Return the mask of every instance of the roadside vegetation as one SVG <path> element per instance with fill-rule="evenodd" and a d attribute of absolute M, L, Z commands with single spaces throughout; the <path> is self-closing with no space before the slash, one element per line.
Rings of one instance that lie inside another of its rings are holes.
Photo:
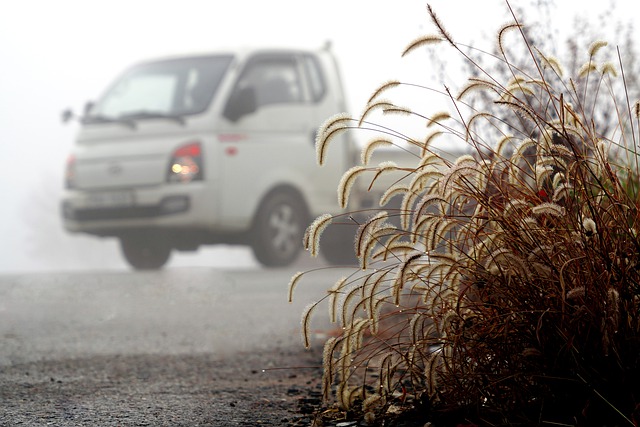
<path fill-rule="evenodd" d="M 499 29 L 495 55 L 458 44 L 429 6 L 435 34 L 422 37 L 408 45 L 403 55 L 418 55 L 427 48 L 452 49 L 466 61 L 472 75 L 458 88 L 433 88 L 397 81 L 385 82 L 374 92 L 360 117 L 341 115 L 329 119 L 318 134 L 317 147 L 319 163 L 335 135 L 355 129 L 377 133 L 363 149 L 362 164 L 346 172 L 338 189 L 339 200 L 346 207 L 354 180 L 376 181 L 381 175 L 396 174 L 399 178 L 380 200 L 380 207 L 362 221 L 354 214 L 349 221 L 359 223 L 353 247 L 360 266 L 328 288 L 327 298 L 309 306 L 302 317 L 306 345 L 312 316 L 325 304 L 340 333 L 325 343 L 323 389 L 326 407 L 321 417 L 354 418 L 376 426 L 402 415 L 439 426 L 464 424 L 491 425 L 638 425 L 640 417 L 640 208 L 637 143 L 640 132 L 640 103 L 630 95 L 629 76 L 620 50 L 598 39 L 578 53 L 581 63 L 574 74 L 566 74 L 560 60 L 547 54 L 533 42 L 515 12 L 511 23 Z M 370 154 L 389 144 L 418 153 L 414 168 L 387 163 L 369 165 Z M 322 231 L 331 223 L 348 219 L 321 215 L 307 230 L 304 243 L 313 256 L 322 244 Z M 439 106 L 439 111 L 428 113 L 394 102 L 394 91 L 405 88 Z M 426 136 L 414 139 L 401 129 L 385 126 L 381 119 L 398 116 L 422 121 Z M 450 161 L 435 148 L 436 141 L 468 144 L 471 153 Z M 289 298 L 307 273 L 303 271 L 290 280 Z M 510 55 L 518 47 L 525 56 Z"/>

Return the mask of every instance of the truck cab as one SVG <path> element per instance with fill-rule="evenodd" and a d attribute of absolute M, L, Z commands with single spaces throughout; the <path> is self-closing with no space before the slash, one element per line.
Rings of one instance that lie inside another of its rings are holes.
<path fill-rule="evenodd" d="M 314 141 L 317 129 L 331 115 L 347 110 L 337 65 L 330 50 L 268 49 L 232 49 L 218 52 L 153 59 L 134 65 L 117 78 L 85 113 L 66 167 L 65 190 L 61 204 L 64 227 L 71 232 L 119 239 L 124 258 L 134 269 L 157 269 L 166 264 L 173 250 L 195 250 L 201 245 L 221 243 L 250 245 L 258 261 L 266 266 L 282 266 L 292 263 L 300 252 L 303 232 L 311 219 L 323 213 L 339 213 L 335 192 L 341 175 L 353 163 L 354 149 L 347 133 L 331 147 L 325 167 L 316 166 Z"/>

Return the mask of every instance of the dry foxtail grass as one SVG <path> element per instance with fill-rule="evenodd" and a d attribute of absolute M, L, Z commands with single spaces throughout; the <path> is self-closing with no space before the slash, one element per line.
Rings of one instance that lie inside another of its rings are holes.
<path fill-rule="evenodd" d="M 425 125 L 433 129 L 423 141 L 405 139 L 422 151 L 409 180 L 390 188 L 381 201 L 382 205 L 393 195 L 402 195 L 401 210 L 381 210 L 360 227 L 354 246 L 362 267 L 329 288 L 331 319 L 343 328 L 343 334 L 326 342 L 324 354 L 324 394 L 342 410 L 358 411 L 370 422 L 387 414 L 390 408 L 420 411 L 426 420 L 472 421 L 482 425 L 637 425 L 640 399 L 640 260 L 637 136 L 640 132 L 638 102 L 614 96 L 625 84 L 622 67 L 600 59 L 607 51 L 619 54 L 600 40 L 584 50 L 584 65 L 577 76 L 564 77 L 559 61 L 532 47 L 515 15 L 514 22 L 499 30 L 498 58 L 505 73 L 488 75 L 480 65 L 458 93 L 429 91 L 418 96 L 431 96 L 449 111 L 424 117 Z M 391 81 L 377 89 L 358 120 L 342 115 L 327 122 L 317 142 L 320 162 L 335 133 L 367 125 L 369 115 L 378 110 L 407 113 L 406 108 L 380 99 L 405 83 Z M 476 64 L 456 43 L 430 8 L 437 33 L 412 42 L 403 54 L 414 55 L 426 44 L 453 50 Z M 340 201 L 346 206 L 352 181 L 365 170 L 372 151 L 393 143 L 383 134 L 366 146 L 360 164 L 346 173 L 340 188 Z M 467 142 L 474 153 L 448 163 L 430 149 L 435 139 Z M 332 218 L 323 215 L 307 231 L 306 246 L 315 253 L 322 242 L 321 231 Z M 528 64 L 515 66 L 509 55 L 509 45 L 521 42 L 529 53 Z M 602 134 L 598 111 L 612 111 L 617 124 L 610 134 Z M 480 92 L 494 100 L 491 110 L 475 111 L 472 96 Z M 397 166 L 388 163 L 377 167 L 380 174 Z M 304 325 L 308 325 L 314 306 L 305 312 Z M 305 276 L 295 275 L 291 289 Z"/>

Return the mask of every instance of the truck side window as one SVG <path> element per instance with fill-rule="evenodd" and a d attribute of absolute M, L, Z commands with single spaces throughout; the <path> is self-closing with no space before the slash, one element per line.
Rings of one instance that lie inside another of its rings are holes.
<path fill-rule="evenodd" d="M 312 102 L 318 102 L 323 98 L 326 92 L 326 86 L 323 74 L 320 66 L 316 58 L 310 55 L 305 55 L 303 58 L 303 63 L 307 79 L 308 80 L 310 89 Z"/>
<path fill-rule="evenodd" d="M 253 87 L 255 91 L 257 104 L 258 108 L 267 105 L 283 103 L 295 103 L 302 102 L 302 93 L 300 81 L 294 58 L 288 57 L 268 57 L 264 58 L 258 58 L 250 62 L 240 78 L 235 90 L 241 90 L 247 87 Z"/>

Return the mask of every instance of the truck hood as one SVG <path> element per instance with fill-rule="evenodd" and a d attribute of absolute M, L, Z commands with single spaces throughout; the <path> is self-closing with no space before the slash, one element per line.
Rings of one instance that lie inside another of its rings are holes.
<path fill-rule="evenodd" d="M 111 124 L 107 126 L 86 126 L 78 136 L 74 153 L 75 163 L 75 178 L 76 188 L 83 190 L 121 188 L 149 185 L 158 185 L 165 182 L 171 156 L 175 149 L 184 144 L 197 139 L 197 133 L 191 138 L 184 133 L 184 129 L 173 126 L 161 126 L 161 129 L 146 128 L 129 129 L 117 125 Z"/>

